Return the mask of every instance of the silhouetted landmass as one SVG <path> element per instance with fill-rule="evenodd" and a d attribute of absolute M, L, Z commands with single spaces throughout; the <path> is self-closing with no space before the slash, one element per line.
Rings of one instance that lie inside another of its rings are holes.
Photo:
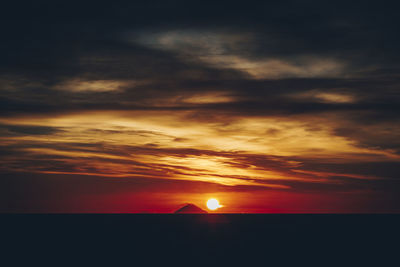
<path fill-rule="evenodd" d="M 187 204 L 181 208 L 175 211 L 174 213 L 177 214 L 183 213 L 186 214 L 201 214 L 208 213 L 208 212 L 204 210 L 193 204 L 189 203 L 190 204 Z"/>

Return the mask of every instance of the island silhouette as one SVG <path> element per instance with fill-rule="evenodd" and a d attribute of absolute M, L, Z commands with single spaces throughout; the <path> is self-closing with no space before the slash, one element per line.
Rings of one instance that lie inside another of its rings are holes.
<path fill-rule="evenodd" d="M 208 212 L 204 210 L 193 204 L 189 203 L 187 204 L 185 204 L 185 205 L 174 212 L 176 214 L 203 214 L 208 213 Z"/>

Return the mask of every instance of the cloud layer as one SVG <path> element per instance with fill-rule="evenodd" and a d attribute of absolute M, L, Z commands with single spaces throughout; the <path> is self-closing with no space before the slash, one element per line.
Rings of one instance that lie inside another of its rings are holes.
<path fill-rule="evenodd" d="M 104 177 L 163 180 L 182 182 L 187 181 L 219 185 L 223 191 L 247 189 L 299 193 L 351 193 L 360 192 L 394 196 L 399 193 L 400 141 L 399 111 L 400 105 L 398 65 L 400 40 L 397 33 L 398 18 L 395 6 L 364 3 L 322 3 L 314 1 L 238 5 L 234 2 L 221 1 L 211 4 L 205 2 L 188 4 L 180 1 L 154 1 L 149 4 L 98 3 L 94 6 L 81 4 L 55 5 L 51 3 L 26 4 L 23 9 L 11 4 L 2 20 L 2 42 L 0 46 L 0 171 L 5 174 L 25 172 L 40 175 L 73 175 L 77 177 Z M 399 210 L 399 205 L 384 202 L 394 210 Z"/>

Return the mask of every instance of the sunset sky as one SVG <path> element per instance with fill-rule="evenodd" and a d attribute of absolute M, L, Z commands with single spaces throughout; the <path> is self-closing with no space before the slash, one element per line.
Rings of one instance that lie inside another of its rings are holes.
<path fill-rule="evenodd" d="M 223 206 L 215 212 L 237 213 L 400 212 L 400 43 L 398 6 L 363 1 L 191 1 L 95 2 L 91 4 L 69 1 L 31 1 L 24 4 L 6 4 L 1 13 L 0 76 L 0 212 L 120 212 L 159 213 L 172 212 L 186 203 L 193 203 L 205 210 L 208 198 L 217 198 Z"/>

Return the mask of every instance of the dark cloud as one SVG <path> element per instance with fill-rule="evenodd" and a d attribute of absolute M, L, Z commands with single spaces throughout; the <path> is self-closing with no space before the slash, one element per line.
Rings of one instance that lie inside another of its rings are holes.
<path fill-rule="evenodd" d="M 47 135 L 54 134 L 62 130 L 59 129 L 54 127 L 39 126 L 25 125 L 24 126 L 18 125 L 6 125 L 0 124 L 0 136 L 12 136 L 33 135 Z"/>

